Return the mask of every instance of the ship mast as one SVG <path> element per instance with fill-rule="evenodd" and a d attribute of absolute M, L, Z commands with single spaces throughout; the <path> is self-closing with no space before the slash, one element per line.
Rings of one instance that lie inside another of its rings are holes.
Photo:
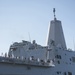
<path fill-rule="evenodd" d="M 48 33 L 47 46 L 50 48 L 52 44 L 53 41 L 55 46 L 60 46 L 64 49 L 66 49 L 66 45 L 64 36 L 63 32 L 62 25 L 61 21 L 56 19 L 56 17 L 55 12 L 56 12 L 55 8 L 53 8 L 54 20 L 52 20 L 50 21 L 50 25 Z"/>
<path fill-rule="evenodd" d="M 56 18 L 55 11 L 56 11 L 54 7 L 53 10 L 54 16 L 54 20 Z"/>

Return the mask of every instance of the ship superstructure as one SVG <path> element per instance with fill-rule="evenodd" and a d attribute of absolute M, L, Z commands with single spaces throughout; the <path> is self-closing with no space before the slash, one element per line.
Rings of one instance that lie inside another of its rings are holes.
<path fill-rule="evenodd" d="M 32 43 L 28 41 L 22 40 L 22 42 L 16 42 L 11 45 L 9 49 L 8 55 L 8 57 L 6 53 L 5 56 L 6 57 L 0 56 L 0 75 L 75 75 L 75 51 L 73 51 L 69 49 L 67 49 L 65 41 L 62 27 L 61 22 L 60 20 L 57 20 L 55 13 L 55 7 L 53 11 L 54 15 L 54 20 L 53 20 L 50 22 L 50 26 L 48 34 L 47 46 L 42 46 L 37 44 L 35 40 L 34 39 Z"/>

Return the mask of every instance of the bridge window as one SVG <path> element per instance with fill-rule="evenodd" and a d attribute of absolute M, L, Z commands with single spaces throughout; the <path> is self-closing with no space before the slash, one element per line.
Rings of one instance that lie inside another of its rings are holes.
<path fill-rule="evenodd" d="M 16 51 L 17 48 L 10 48 L 10 51 Z"/>

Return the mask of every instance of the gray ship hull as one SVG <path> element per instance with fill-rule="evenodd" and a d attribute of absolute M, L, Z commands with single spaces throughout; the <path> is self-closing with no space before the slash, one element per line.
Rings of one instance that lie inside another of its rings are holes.
<path fill-rule="evenodd" d="M 9 63 L 3 62 L 5 63 L 1 62 L 0 63 L 0 75 L 52 75 L 52 71 L 53 73 L 52 69 L 54 68 L 46 67 L 33 66 L 31 65 L 32 66 L 28 65 L 30 66 L 26 65 L 18 64 L 13 63 Z"/>

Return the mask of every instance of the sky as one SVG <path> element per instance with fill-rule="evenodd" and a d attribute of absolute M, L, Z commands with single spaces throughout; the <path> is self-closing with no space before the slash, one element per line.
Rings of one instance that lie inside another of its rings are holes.
<path fill-rule="evenodd" d="M 46 44 L 47 34 L 48 32 L 49 22 L 54 19 L 53 12 L 53 8 L 56 8 L 56 18 L 62 22 L 62 25 L 63 29 L 66 42 L 67 48 L 70 48 L 74 50 L 75 44 L 75 0 L 0 0 L 0 55 L 3 51 L 3 53 L 10 51 L 9 50 L 10 45 L 14 43 L 15 42 L 21 42 L 23 40 L 31 41 L 36 40 L 37 43 L 43 46 L 47 45 Z"/>

